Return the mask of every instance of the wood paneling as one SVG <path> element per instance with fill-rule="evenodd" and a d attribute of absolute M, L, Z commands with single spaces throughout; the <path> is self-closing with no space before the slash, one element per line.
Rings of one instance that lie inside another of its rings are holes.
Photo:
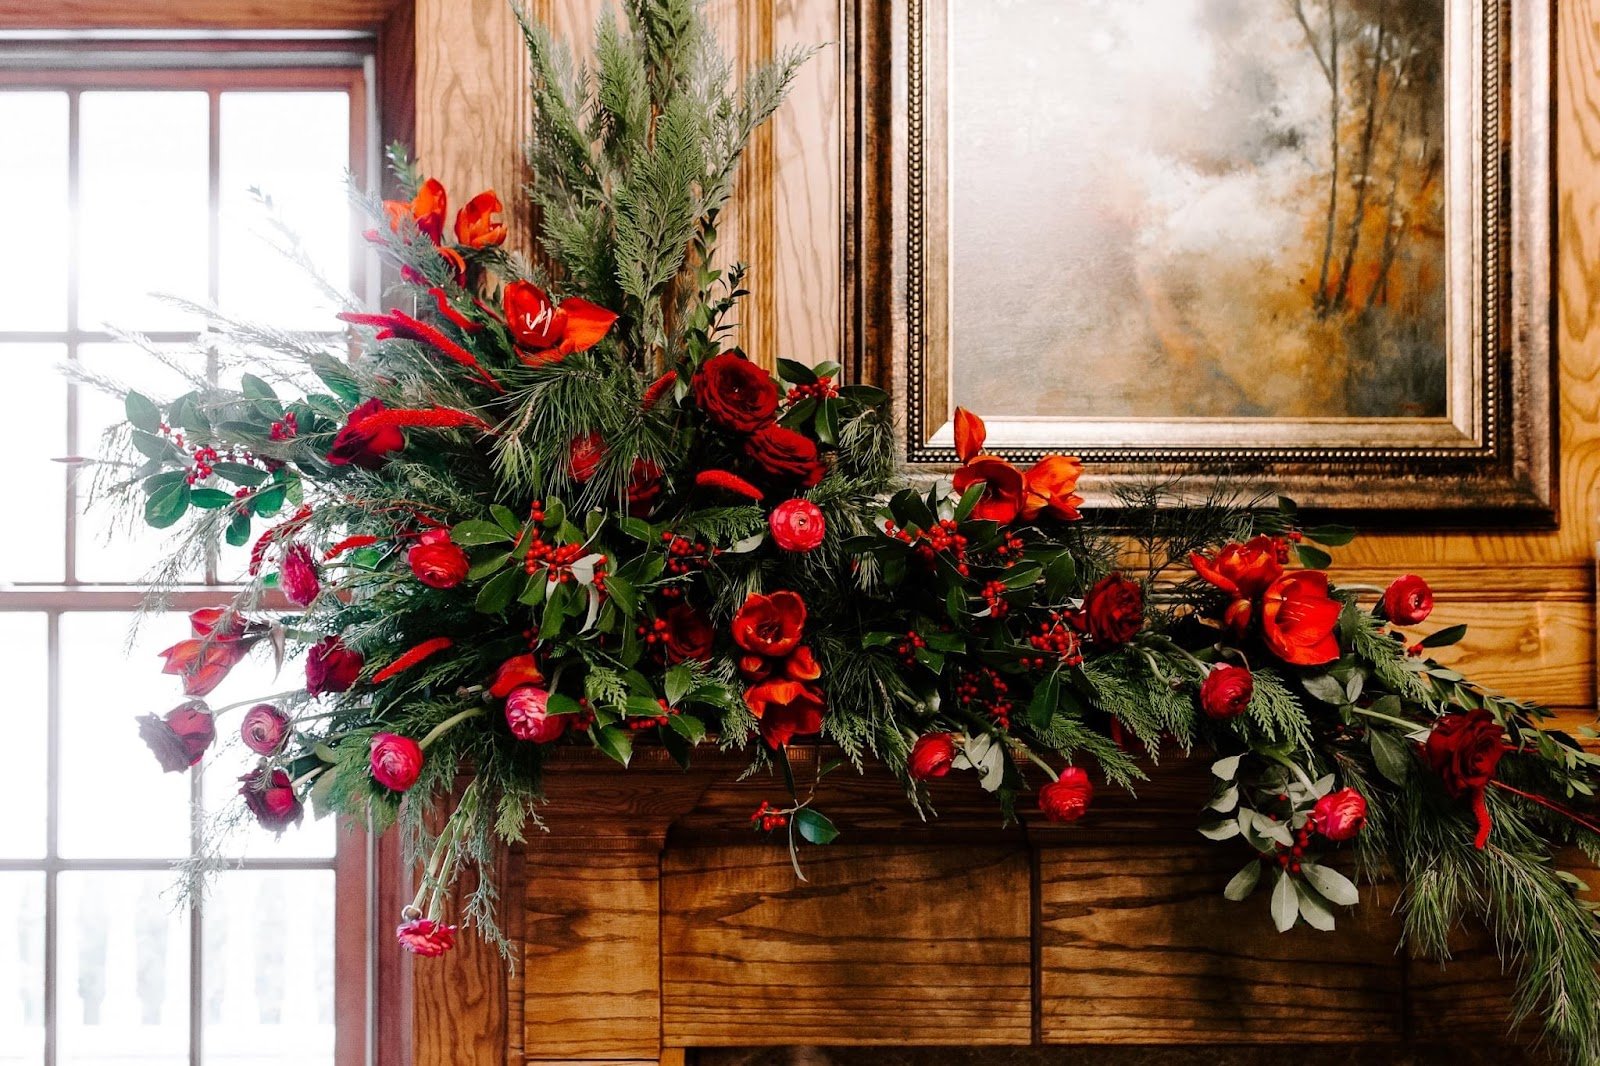
<path fill-rule="evenodd" d="M 126 29 L 149 30 L 176 29 L 239 29 L 262 30 L 303 29 L 330 30 L 374 30 L 383 23 L 401 0 L 168 0 L 164 2 L 130 2 L 124 0 L 25 0 L 0 7 L 0 29 Z"/>

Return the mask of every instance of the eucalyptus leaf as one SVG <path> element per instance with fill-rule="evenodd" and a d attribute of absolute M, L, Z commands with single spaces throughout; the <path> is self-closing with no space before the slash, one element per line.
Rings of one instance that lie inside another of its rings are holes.
<path fill-rule="evenodd" d="M 1223 892 L 1225 898 L 1236 902 L 1244 900 L 1253 893 L 1259 883 L 1262 866 L 1260 860 L 1252 859 L 1230 879 Z"/>
<path fill-rule="evenodd" d="M 1325 932 L 1335 930 L 1336 923 L 1334 915 L 1322 898 L 1303 883 L 1295 881 L 1294 886 L 1300 916 L 1313 928 Z"/>
<path fill-rule="evenodd" d="M 1299 915 L 1298 897 L 1291 879 L 1286 873 L 1280 873 L 1278 881 L 1274 888 L 1271 899 L 1271 915 L 1277 931 L 1281 933 L 1289 931 L 1295 923 Z"/>
<path fill-rule="evenodd" d="M 1354 906 L 1359 900 L 1359 892 L 1356 885 L 1341 873 L 1329 867 L 1307 862 L 1302 864 L 1301 873 L 1307 882 L 1323 897 L 1333 903 L 1344 906 Z"/>

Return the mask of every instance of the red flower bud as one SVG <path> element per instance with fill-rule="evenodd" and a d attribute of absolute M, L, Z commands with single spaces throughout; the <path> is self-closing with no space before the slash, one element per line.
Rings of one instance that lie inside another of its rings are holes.
<path fill-rule="evenodd" d="M 286 549 L 280 571 L 280 585 L 289 601 L 299 606 L 305 606 L 313 600 L 320 590 L 320 580 L 317 567 L 309 547 L 296 541 Z"/>
<path fill-rule="evenodd" d="M 1253 676 L 1247 668 L 1233 665 L 1223 664 L 1213 667 L 1202 683 L 1199 694 L 1202 711 L 1209 717 L 1215 719 L 1229 719 L 1243 714 L 1247 711 L 1253 692 Z"/>
<path fill-rule="evenodd" d="M 248 809 L 254 814 L 262 827 L 280 834 L 290 825 L 299 823 L 303 816 L 303 805 L 293 789 L 291 779 L 284 769 L 276 769 L 269 772 L 264 766 L 240 778 L 242 785 L 240 791 Z"/>
<path fill-rule="evenodd" d="M 311 647 L 306 664 L 306 689 L 313 697 L 325 693 L 339 693 L 349 690 L 355 683 L 365 662 L 360 653 L 348 648 L 339 637 L 329 636 Z"/>
<path fill-rule="evenodd" d="M 470 562 L 464 550 L 451 541 L 449 532 L 442 530 L 431 530 L 421 536 L 418 544 L 411 548 L 407 555 L 407 563 L 415 577 L 423 584 L 433 588 L 444 589 L 453 588 L 465 579 L 470 568 Z"/>
<path fill-rule="evenodd" d="M 424 957 L 438 957 L 453 947 L 457 927 L 419 918 L 400 925 L 397 930 L 397 940 L 400 946 L 411 953 Z"/>
<path fill-rule="evenodd" d="M 204 753 L 215 739 L 214 719 L 203 703 L 189 702 L 174 708 L 163 717 L 150 714 L 138 719 L 141 737 L 152 750 L 164 771 L 175 772 L 187 769 L 199 763 Z"/>
<path fill-rule="evenodd" d="M 957 751 L 954 734 L 945 732 L 927 734 L 918 738 L 913 747 L 908 760 L 909 775 L 916 780 L 926 780 L 944 777 L 949 771 Z"/>
<path fill-rule="evenodd" d="M 1420 624 L 1430 615 L 1433 607 L 1433 594 L 1426 581 L 1415 575 L 1404 575 L 1393 581 L 1383 595 L 1382 603 L 1385 615 L 1397 625 L 1405 626 Z"/>
<path fill-rule="evenodd" d="M 1041 788 L 1038 795 L 1038 807 L 1048 820 L 1058 822 L 1072 822 L 1082 817 L 1089 807 L 1093 794 L 1093 786 L 1086 772 L 1078 767 L 1066 767 L 1056 781 L 1050 783 Z"/>
<path fill-rule="evenodd" d="M 1309 819 L 1316 831 L 1329 840 L 1336 842 L 1346 841 L 1356 836 L 1365 825 L 1368 811 L 1364 797 L 1353 788 L 1344 788 L 1319 798 Z"/>
<path fill-rule="evenodd" d="M 1116 572 L 1102 579 L 1090 590 L 1085 599 L 1083 613 L 1083 626 L 1096 643 L 1105 646 L 1121 645 L 1130 641 L 1143 628 L 1143 593 L 1139 584 Z"/>

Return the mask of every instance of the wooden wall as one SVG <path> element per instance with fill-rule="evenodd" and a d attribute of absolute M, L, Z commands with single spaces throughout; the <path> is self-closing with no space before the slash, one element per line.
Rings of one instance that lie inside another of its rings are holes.
<path fill-rule="evenodd" d="M 1470 945 L 1466 962 L 1443 973 L 1393 958 L 1391 919 L 1372 905 L 1355 922 L 1376 936 L 1273 935 L 1261 908 L 1236 909 L 1216 896 L 1218 849 L 1192 844 L 1192 798 L 1178 773 L 1132 810 L 1109 799 L 1081 833 L 993 832 L 993 815 L 968 797 L 951 800 L 937 835 L 923 835 L 881 781 L 843 785 L 847 841 L 812 857 L 809 885 L 796 882 L 781 851 L 758 845 L 740 829 L 750 807 L 782 791 L 773 781 L 733 785 L 727 766 L 684 776 L 660 767 L 622 776 L 579 761 L 553 787 L 552 834 L 518 858 L 509 902 L 527 949 L 514 977 L 480 949 L 416 971 L 416 1062 L 678 1062 L 678 1047 L 757 1043 L 946 1044 L 1324 1042 L 1356 1031 L 1373 1041 L 1499 1033 L 1501 986 Z M 1572 725 L 1593 720 L 1595 703 L 1594 548 L 1600 521 L 1600 0 L 1562 0 L 1557 6 L 1558 323 L 1562 524 L 1555 532 L 1461 533 L 1419 528 L 1368 535 L 1337 554 L 1347 577 L 1381 580 L 1407 570 L 1427 577 L 1439 594 L 1438 622 L 1473 624 L 1456 658 L 1479 678 L 1558 708 Z M 728 242 L 753 266 L 742 340 L 754 357 L 820 361 L 840 354 L 840 51 L 836 42 L 811 63 L 788 106 L 749 154 Z M 418 157 L 461 198 L 490 183 L 508 200 L 525 178 L 515 150 L 526 124 L 525 63 L 504 0 L 416 0 Z M 792 44 L 839 41 L 841 0 L 710 0 L 724 42 L 745 63 Z M 600 0 L 531 0 L 532 11 L 581 41 Z"/>

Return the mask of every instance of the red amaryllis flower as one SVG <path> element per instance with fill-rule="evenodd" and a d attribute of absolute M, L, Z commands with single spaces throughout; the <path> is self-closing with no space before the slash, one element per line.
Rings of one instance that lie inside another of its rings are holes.
<path fill-rule="evenodd" d="M 957 751 L 954 733 L 943 732 L 922 735 L 914 744 L 908 760 L 908 772 L 914 780 L 927 780 L 947 776 Z"/>
<path fill-rule="evenodd" d="M 1048 820 L 1056 822 L 1073 822 L 1082 817 L 1088 809 L 1092 799 L 1094 788 L 1086 772 L 1078 767 L 1068 767 L 1063 770 L 1058 779 L 1043 786 L 1038 793 L 1038 807 Z"/>
<path fill-rule="evenodd" d="M 280 586 L 288 599 L 298 606 L 308 605 L 320 591 L 320 579 L 316 563 L 309 548 L 301 542 L 294 542 L 286 549 L 280 571 Z"/>
<path fill-rule="evenodd" d="M 421 747 L 414 739 L 393 733 L 376 733 L 370 740 L 369 769 L 375 783 L 396 792 L 405 792 L 416 783 L 424 764 L 425 756 Z"/>
<path fill-rule="evenodd" d="M 1253 674 L 1246 668 L 1228 664 L 1213 666 L 1202 683 L 1200 690 L 1200 704 L 1203 711 L 1208 717 L 1220 720 L 1238 717 L 1248 710 L 1253 691 Z"/>
<path fill-rule="evenodd" d="M 558 307 L 542 289 L 528 281 L 516 281 L 505 287 L 503 303 L 508 328 L 521 351 L 519 355 L 523 362 L 531 364 L 558 362 L 570 354 L 587 350 L 601 341 L 617 319 L 616 314 L 580 298 L 568 296 Z"/>
<path fill-rule="evenodd" d="M 789 590 L 778 590 L 769 595 L 751 594 L 733 617 L 731 629 L 735 643 L 742 649 L 763 656 L 776 658 L 786 655 L 799 645 L 807 615 L 805 603 L 798 594 Z"/>
<path fill-rule="evenodd" d="M 798 432 L 776 424 L 767 424 L 756 430 L 745 442 L 745 455 L 769 475 L 776 478 L 793 479 L 806 488 L 813 487 L 821 481 L 827 469 L 820 459 L 816 443 L 810 438 Z"/>
<path fill-rule="evenodd" d="M 980 417 L 962 407 L 957 407 L 954 414 L 954 427 L 955 447 L 960 463 L 965 464 L 970 462 L 982 452 L 986 437 L 986 426 Z"/>
<path fill-rule="evenodd" d="M 1111 646 L 1126 644 L 1143 628 L 1143 596 L 1141 586 L 1117 573 L 1112 573 L 1095 584 L 1085 598 L 1080 625 L 1098 645 Z"/>
<path fill-rule="evenodd" d="M 1335 632 L 1343 605 L 1329 596 L 1328 576 L 1321 571 L 1301 570 L 1283 575 L 1263 593 L 1261 618 L 1263 639 L 1272 652 L 1287 663 L 1307 666 L 1324 664 L 1339 658 L 1340 650 Z"/>
<path fill-rule="evenodd" d="M 198 764 L 215 738 L 214 720 L 203 703 L 189 702 L 170 710 L 163 718 L 150 713 L 138 719 L 140 735 L 155 755 L 164 772 L 179 772 Z"/>
<path fill-rule="evenodd" d="M 313 697 L 326 693 L 340 693 L 348 690 L 355 684 L 364 664 L 363 656 L 358 652 L 347 647 L 338 636 L 328 636 L 311 647 L 308 653 L 306 665 L 306 689 Z"/>
<path fill-rule="evenodd" d="M 560 738 L 568 726 L 568 716 L 550 714 L 548 710 L 549 693 L 544 688 L 533 685 L 524 685 L 515 689 L 506 696 L 504 713 L 510 731 L 517 739 L 539 743 L 548 743 Z"/>
<path fill-rule="evenodd" d="M 215 689 L 238 662 L 242 661 L 254 641 L 239 636 L 215 635 L 183 640 L 158 653 L 166 660 L 161 672 L 181 677 L 185 695 L 201 698 Z"/>
<path fill-rule="evenodd" d="M 640 458 L 635 460 L 631 468 L 626 493 L 629 511 L 633 514 L 646 514 L 654 507 L 665 487 L 662 468 L 656 463 L 646 459 Z"/>
<path fill-rule="evenodd" d="M 531 652 L 509 658 L 498 667 L 489 687 L 491 697 L 503 699 L 519 686 L 543 684 L 544 678 Z"/>
<path fill-rule="evenodd" d="M 507 228 L 497 217 L 503 210 L 501 201 L 492 189 L 473 196 L 456 214 L 454 226 L 457 242 L 465 247 L 479 249 L 500 245 L 506 240 Z"/>
<path fill-rule="evenodd" d="M 1197 553 L 1190 554 L 1190 563 L 1200 577 L 1237 599 L 1254 600 L 1283 575 L 1284 569 L 1278 542 L 1272 537 L 1260 535 L 1243 544 L 1233 543 L 1225 545 L 1210 557 Z"/>
<path fill-rule="evenodd" d="M 1397 625 L 1414 625 L 1423 622 L 1431 613 L 1433 606 L 1433 593 L 1425 580 L 1415 575 L 1403 575 L 1390 584 L 1383 596 L 1382 601 L 1385 616 Z"/>
<path fill-rule="evenodd" d="M 784 675 L 793 680 L 809 681 L 818 679 L 821 675 L 821 668 L 810 647 L 802 644 L 795 648 L 783 662 Z"/>
<path fill-rule="evenodd" d="M 239 793 L 262 827 L 280 834 L 291 825 L 298 824 L 303 818 L 303 806 L 293 787 L 289 774 L 283 769 L 268 770 L 263 766 L 240 778 L 242 785 Z"/>
<path fill-rule="evenodd" d="M 602 436 L 597 432 L 590 432 L 576 436 L 569 442 L 568 453 L 568 465 L 571 478 L 579 484 L 586 484 L 593 479 L 606 454 L 606 450 Z"/>
<path fill-rule="evenodd" d="M 665 633 L 665 647 L 669 661 L 675 663 L 687 661 L 709 661 L 713 645 L 714 635 L 710 622 L 699 610 L 688 604 L 680 602 L 668 609 L 663 616 L 667 626 Z"/>
<path fill-rule="evenodd" d="M 1510 748 L 1504 737 L 1504 729 L 1491 712 L 1478 708 L 1469 712 L 1447 714 L 1437 721 L 1423 748 L 1423 757 L 1453 798 L 1470 798 L 1477 823 L 1475 845 L 1479 850 L 1485 847 L 1492 826 L 1483 793 L 1494 777 L 1501 759 Z"/>
<path fill-rule="evenodd" d="M 769 528 L 774 542 L 781 548 L 788 551 L 809 552 L 821 544 L 826 534 L 826 522 L 823 513 L 815 504 L 806 499 L 794 498 L 779 504 L 769 515 Z"/>
<path fill-rule="evenodd" d="M 972 518 L 982 521 L 992 521 L 1004 524 L 1014 520 L 1022 513 L 1024 497 L 1024 481 L 1022 473 L 1008 461 L 992 456 L 978 456 L 956 471 L 952 478 L 953 487 L 958 494 L 965 494 L 973 485 L 984 485 L 983 493 L 971 513 Z"/>
<path fill-rule="evenodd" d="M 1330 841 L 1341 842 L 1354 838 L 1365 825 L 1368 813 L 1367 803 L 1362 795 L 1354 788 L 1345 788 L 1330 793 L 1320 798 L 1314 806 L 1310 819 L 1312 825 L 1318 833 Z"/>
<path fill-rule="evenodd" d="M 746 690 L 745 697 L 747 706 L 760 722 L 760 729 L 764 742 L 773 749 L 786 747 L 795 736 L 816 734 L 821 729 L 825 705 L 822 694 L 815 686 L 796 681 L 784 679 L 765 681 Z"/>
<path fill-rule="evenodd" d="M 407 564 L 418 581 L 432 588 L 447 589 L 457 586 L 465 579 L 470 568 L 470 562 L 464 550 L 453 542 L 447 530 L 435 529 L 422 534 L 418 543 L 407 552 Z"/>
<path fill-rule="evenodd" d="M 1082 462 L 1078 458 L 1059 455 L 1050 455 L 1038 461 L 1023 474 L 1023 501 L 1020 513 L 1024 519 L 1031 520 L 1043 513 L 1060 520 L 1075 521 L 1083 517 L 1078 509 L 1083 503 L 1083 498 L 1074 491 L 1083 469 Z"/>
<path fill-rule="evenodd" d="M 286 715 L 272 704 L 261 703 L 251 707 L 243 717 L 240 727 L 241 738 L 246 747 L 259 755 L 270 756 L 278 753 L 288 734 L 290 723 Z"/>
<path fill-rule="evenodd" d="M 430 919 L 419 918 L 404 923 L 397 928 L 396 936 L 400 946 L 415 955 L 432 958 L 441 956 L 454 946 L 457 927 L 437 922 Z"/>
<path fill-rule="evenodd" d="M 198 609 L 190 613 L 189 618 L 193 635 L 197 637 L 205 637 L 215 634 L 220 637 L 241 636 L 245 629 L 245 622 L 228 607 Z"/>
<path fill-rule="evenodd" d="M 390 453 L 402 449 L 405 443 L 403 431 L 396 426 L 379 426 L 363 430 L 362 420 L 386 410 L 382 402 L 374 397 L 351 410 L 344 427 L 339 430 L 326 457 L 328 462 L 334 465 L 355 465 L 373 471 L 382 466 Z"/>
<path fill-rule="evenodd" d="M 691 391 L 696 404 L 713 424 L 729 432 L 750 433 L 771 421 L 779 402 L 778 386 L 769 373 L 749 361 L 740 350 L 732 350 L 709 358 L 691 378 Z"/>
<path fill-rule="evenodd" d="M 447 209 L 447 194 L 445 188 L 437 179 L 429 178 L 419 187 L 416 197 L 409 203 L 402 201 L 384 201 L 383 205 L 391 228 L 397 232 L 404 218 L 410 217 L 421 231 L 436 245 L 441 242 Z"/>

